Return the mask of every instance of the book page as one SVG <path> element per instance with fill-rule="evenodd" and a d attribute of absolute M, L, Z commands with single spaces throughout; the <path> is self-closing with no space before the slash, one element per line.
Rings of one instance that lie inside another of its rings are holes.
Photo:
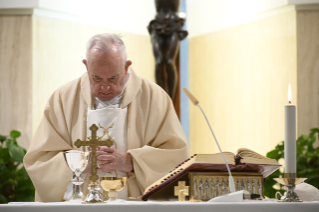
<path fill-rule="evenodd" d="M 260 154 L 255 152 L 252 150 L 245 148 L 240 148 L 237 152 L 238 156 L 239 154 L 241 158 L 242 156 L 241 163 L 247 163 L 264 164 L 278 164 L 278 163 L 275 159 L 271 159 L 264 156 Z"/>
<path fill-rule="evenodd" d="M 221 155 L 221 153 L 217 153 L 213 154 L 198 154 L 194 162 L 195 163 L 203 163 L 220 164 L 225 164 L 223 159 Z M 227 163 L 230 164 L 234 165 L 235 164 L 235 160 L 234 157 L 235 157 L 234 153 L 230 152 L 223 152 Z"/>

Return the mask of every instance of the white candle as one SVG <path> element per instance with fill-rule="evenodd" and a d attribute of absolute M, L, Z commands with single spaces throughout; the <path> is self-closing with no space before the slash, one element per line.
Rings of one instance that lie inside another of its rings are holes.
<path fill-rule="evenodd" d="M 285 158 L 285 173 L 296 173 L 296 106 L 292 104 L 291 103 L 291 90 L 290 85 L 289 83 L 288 94 L 288 105 L 285 105 L 285 142 L 284 146 L 285 146 L 284 150 Z"/>

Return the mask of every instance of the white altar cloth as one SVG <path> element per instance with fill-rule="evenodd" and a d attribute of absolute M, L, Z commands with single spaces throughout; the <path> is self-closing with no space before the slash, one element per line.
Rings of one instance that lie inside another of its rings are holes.
<path fill-rule="evenodd" d="M 80 202 L 69 202 L 47 203 L 41 203 L 37 202 L 29 203 L 18 203 L 0 204 L 0 212 L 14 212 L 18 211 L 29 212 L 86 212 L 106 212 L 104 211 L 121 212 L 125 211 L 134 212 L 211 212 L 215 211 L 228 212 L 319 212 L 319 201 L 296 203 L 279 203 L 275 201 L 267 200 L 269 201 L 253 201 L 235 202 L 217 203 L 199 202 L 195 203 L 189 202 L 165 202 L 143 201 L 130 201 L 118 200 L 116 201 L 98 204 L 83 204 Z"/>

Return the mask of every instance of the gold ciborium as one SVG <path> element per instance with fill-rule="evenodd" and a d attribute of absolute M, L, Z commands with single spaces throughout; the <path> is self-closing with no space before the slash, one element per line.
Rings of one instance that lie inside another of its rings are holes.
<path fill-rule="evenodd" d="M 116 200 L 118 196 L 118 192 L 124 188 L 126 184 L 127 180 L 127 178 L 125 177 L 100 177 L 100 182 L 101 186 L 104 190 L 108 192 L 110 202 L 111 201 Z"/>

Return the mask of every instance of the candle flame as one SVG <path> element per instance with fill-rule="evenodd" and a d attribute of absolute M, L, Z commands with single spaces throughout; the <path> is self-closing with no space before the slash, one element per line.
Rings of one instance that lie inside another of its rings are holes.
<path fill-rule="evenodd" d="M 291 87 L 289 82 L 288 91 L 288 103 L 291 104 L 292 97 L 291 92 Z"/>

